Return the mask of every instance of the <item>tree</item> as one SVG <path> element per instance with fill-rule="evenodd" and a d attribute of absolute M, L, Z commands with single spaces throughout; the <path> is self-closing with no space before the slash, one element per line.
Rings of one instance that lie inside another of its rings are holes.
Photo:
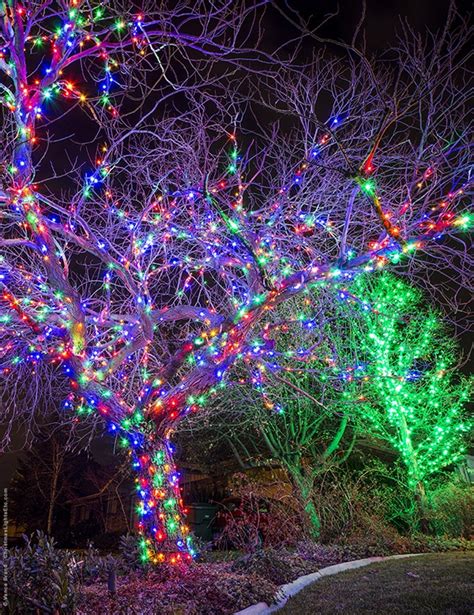
<path fill-rule="evenodd" d="M 226 392 L 210 405 L 205 420 L 202 412 L 194 416 L 190 414 L 178 429 L 178 441 L 197 441 L 209 451 L 218 450 L 226 443 L 228 455 L 234 454 L 243 468 L 277 463 L 286 471 L 309 522 L 308 531 L 316 538 L 320 533 L 321 525 L 314 499 L 314 484 L 323 473 L 345 461 L 351 453 L 356 437 L 355 427 L 346 396 L 356 397 L 356 383 L 340 378 L 334 359 L 345 352 L 347 358 L 349 350 L 345 344 L 345 331 L 335 330 L 341 323 L 328 314 L 318 313 L 318 338 L 314 339 L 314 321 L 304 317 L 305 302 L 292 300 L 289 305 L 278 310 L 280 325 L 271 332 L 274 344 L 270 357 L 260 355 L 261 344 L 256 339 L 249 382 L 241 368 L 230 371 Z M 309 347 L 308 338 L 314 342 Z"/>
<path fill-rule="evenodd" d="M 37 435 L 38 443 L 21 457 L 9 488 L 9 495 L 12 516 L 17 525 L 24 526 L 27 534 L 38 529 L 44 531 L 49 535 L 63 533 L 68 523 L 68 505 L 78 497 L 95 495 L 99 496 L 112 486 L 120 484 L 124 479 L 128 464 L 112 468 L 102 466 L 93 460 L 87 452 L 91 434 L 83 430 L 72 430 L 68 427 L 58 426 L 59 421 L 51 417 L 49 424 L 44 424 Z"/>
<path fill-rule="evenodd" d="M 253 427 L 253 438 L 264 443 L 272 461 L 276 461 L 286 470 L 309 521 L 308 531 L 315 539 L 320 535 L 321 524 L 314 500 L 314 483 L 324 472 L 346 460 L 350 454 L 356 436 L 350 425 L 349 414 L 337 391 L 325 390 L 316 376 L 305 374 L 295 377 L 290 374 L 275 385 L 272 376 L 268 378 L 265 400 L 248 397 L 237 402 L 240 409 L 240 420 L 234 416 L 233 431 L 228 436 L 236 448 L 243 439 L 242 423 L 247 418 Z"/>
<path fill-rule="evenodd" d="M 405 27 L 399 47 L 387 58 L 368 58 L 357 28 L 351 45 L 339 44 L 339 54 L 305 26 L 287 22 L 296 32 L 271 55 L 262 51 L 259 3 L 197 2 L 162 3 L 147 14 L 133 12 L 129 3 L 114 1 L 108 9 L 84 1 L 10 0 L 0 3 L 2 125 L 1 204 L 2 287 L 1 364 L 5 389 L 4 423 L 28 425 L 40 395 L 65 397 L 64 416 L 101 417 L 128 449 L 136 472 L 143 560 L 176 562 L 194 553 L 182 517 L 179 477 L 173 461 L 171 435 L 184 415 L 198 410 L 223 388 L 229 367 L 253 354 L 255 342 L 270 325 L 275 308 L 314 285 L 326 285 L 329 293 L 336 282 L 393 261 L 414 276 L 434 261 L 415 257 L 422 252 L 444 261 L 452 276 L 465 273 L 463 262 L 468 258 L 463 241 L 438 241 L 443 233 L 448 239 L 469 223 L 464 204 L 469 183 L 465 41 L 469 31 L 455 11 L 450 9 L 445 30 L 424 39 Z M 298 65 L 297 40 L 305 38 L 319 48 L 312 61 Z M 257 122 L 263 110 L 275 124 Z"/>
<path fill-rule="evenodd" d="M 51 535 L 60 499 L 71 478 L 70 472 L 64 472 L 71 454 L 67 449 L 63 438 L 54 433 L 51 438 L 27 453 L 26 457 L 20 460 L 19 465 L 13 478 L 10 490 L 10 497 L 12 501 L 12 510 L 15 520 L 19 524 L 25 524 L 27 532 L 40 529 Z M 75 456 L 77 464 L 77 453 Z"/>
<path fill-rule="evenodd" d="M 417 503 L 422 527 L 427 530 L 427 480 L 437 472 L 461 459 L 466 450 L 466 435 L 473 426 L 466 413 L 466 403 L 469 398 L 471 382 L 460 374 L 455 344 L 435 310 L 426 305 L 420 292 L 393 275 L 383 274 L 369 280 L 362 277 L 355 281 L 351 289 L 363 301 L 364 315 L 356 334 L 360 355 L 364 360 L 362 402 L 356 406 L 358 419 L 367 433 L 386 442 L 398 452 L 405 472 L 406 482 Z"/>

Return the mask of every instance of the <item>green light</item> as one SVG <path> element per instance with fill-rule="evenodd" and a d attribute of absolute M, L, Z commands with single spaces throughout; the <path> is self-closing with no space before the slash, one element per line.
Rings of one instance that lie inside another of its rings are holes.
<path fill-rule="evenodd" d="M 365 179 L 367 180 L 363 180 L 360 184 L 362 191 L 366 194 L 370 196 L 373 196 L 375 192 L 375 184 L 374 180 L 370 179 Z"/>
<path fill-rule="evenodd" d="M 472 221 L 474 216 L 472 214 L 466 213 L 454 220 L 453 225 L 459 227 L 463 230 L 467 229 L 472 225 Z"/>
<path fill-rule="evenodd" d="M 227 224 L 227 225 L 231 232 L 236 233 L 240 230 L 240 227 L 238 222 L 232 219 L 228 219 Z"/>
<path fill-rule="evenodd" d="M 367 434 L 383 440 L 398 452 L 405 471 L 406 481 L 420 507 L 420 514 L 424 514 L 426 507 L 427 478 L 455 461 L 459 456 L 463 446 L 461 425 L 465 424 L 464 416 L 466 412 L 464 404 L 470 384 L 455 368 L 457 359 L 453 344 L 440 318 L 424 301 L 422 294 L 392 275 L 384 274 L 359 277 L 351 287 L 351 291 L 373 309 L 361 309 L 363 322 L 353 321 L 354 343 L 364 354 L 367 380 L 362 382 L 362 397 L 371 401 L 358 403 L 358 415 Z"/>

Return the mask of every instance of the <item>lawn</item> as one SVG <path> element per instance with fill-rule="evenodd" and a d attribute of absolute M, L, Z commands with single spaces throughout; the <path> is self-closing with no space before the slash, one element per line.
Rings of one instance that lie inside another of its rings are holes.
<path fill-rule="evenodd" d="M 474 613 L 474 552 L 457 552 L 453 553 L 428 554 L 411 558 L 381 562 L 359 569 L 324 578 L 311 585 L 289 600 L 284 609 L 278 611 L 279 615 L 320 615 L 341 613 L 353 615 L 385 614 L 390 615 L 422 614 L 469 615 Z"/>

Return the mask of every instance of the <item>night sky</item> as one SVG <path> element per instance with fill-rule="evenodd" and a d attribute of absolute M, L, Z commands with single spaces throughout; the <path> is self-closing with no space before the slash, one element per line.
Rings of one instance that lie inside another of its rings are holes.
<path fill-rule="evenodd" d="M 396 32 L 401 18 L 406 18 L 413 28 L 422 32 L 426 28 L 437 30 L 444 26 L 449 6 L 449 0 L 367 0 L 367 6 L 364 30 L 368 52 L 382 52 L 396 41 Z M 318 31 L 319 36 L 348 41 L 352 38 L 353 29 L 360 19 L 362 7 L 362 3 L 354 0 L 342 0 L 338 3 L 330 0 L 288 0 L 287 6 L 300 12 L 305 19 L 310 21 L 310 26 L 316 26 L 323 17 L 339 8 L 338 13 L 331 21 Z M 274 9 L 270 9 L 265 20 L 267 35 L 276 42 L 284 41 L 288 34 L 288 27 L 284 20 Z M 3 455 L 0 459 L 0 487 L 7 486 L 16 466 L 20 453 L 12 452 Z M 101 463 L 109 463 L 112 459 L 111 442 L 108 448 L 102 440 L 93 445 L 92 454 Z M 457 2 L 460 12 L 464 15 L 470 6 L 467 2 Z M 284 2 L 278 2 L 279 5 L 289 12 Z M 311 45 L 307 42 L 304 49 L 310 51 Z"/>
<path fill-rule="evenodd" d="M 396 31 L 400 22 L 400 18 L 406 18 L 411 26 L 418 31 L 422 31 L 426 28 L 436 30 L 444 26 L 450 3 L 449 0 L 367 0 L 366 7 L 365 29 L 367 46 L 370 51 L 381 51 L 396 41 Z M 336 2 L 329 0 L 290 0 L 288 4 L 295 7 L 307 18 L 312 18 L 312 23 L 317 24 L 321 16 L 333 12 L 335 7 L 339 8 L 338 14 L 321 30 L 322 34 L 332 38 L 350 40 L 355 24 L 359 21 L 362 10 L 362 2 L 350 0 L 343 0 Z M 457 5 L 461 13 L 466 12 L 471 3 L 458 1 Z"/>

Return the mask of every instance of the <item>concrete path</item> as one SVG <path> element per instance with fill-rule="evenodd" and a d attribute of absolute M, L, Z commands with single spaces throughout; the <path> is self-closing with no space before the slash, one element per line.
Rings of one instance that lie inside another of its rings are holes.
<path fill-rule="evenodd" d="M 376 562 L 412 557 L 420 554 L 404 554 L 385 557 L 372 557 L 338 564 L 323 568 L 316 572 L 302 576 L 290 583 L 284 585 L 280 587 L 283 597 L 275 604 L 270 606 L 264 602 L 258 603 L 236 613 L 233 615 L 268 615 L 281 609 L 287 602 L 290 597 L 296 594 L 311 583 L 315 582 L 324 577 L 337 574 L 344 571 L 351 570 L 366 566 Z"/>

